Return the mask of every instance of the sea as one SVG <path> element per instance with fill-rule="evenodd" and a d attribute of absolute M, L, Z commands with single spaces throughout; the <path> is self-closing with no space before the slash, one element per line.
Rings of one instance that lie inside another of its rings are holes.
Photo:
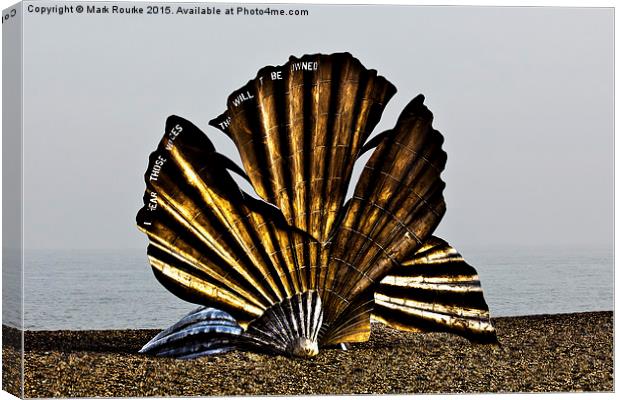
<path fill-rule="evenodd" d="M 198 306 L 178 299 L 157 282 L 148 263 L 145 249 L 126 250 L 29 250 L 25 252 L 24 287 L 24 328 L 28 330 L 81 330 L 165 328 Z M 493 317 L 613 310 L 613 249 L 589 249 L 534 247 L 496 247 L 473 247 L 461 252 L 470 265 L 475 266 L 480 276 L 485 297 Z M 11 321 L 10 313 L 4 312 L 4 323 L 15 326 L 22 325 L 17 321 Z"/>

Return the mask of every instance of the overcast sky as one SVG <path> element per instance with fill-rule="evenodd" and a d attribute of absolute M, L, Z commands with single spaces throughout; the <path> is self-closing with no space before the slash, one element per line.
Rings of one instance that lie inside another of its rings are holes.
<path fill-rule="evenodd" d="M 375 132 L 392 127 L 405 104 L 420 92 L 435 115 L 434 126 L 444 134 L 448 161 L 445 172 L 447 212 L 437 233 L 458 247 L 496 245 L 612 246 L 613 84 L 613 10 L 605 9 L 333 6 L 294 6 L 309 9 L 310 17 L 113 16 L 109 15 L 26 16 L 24 42 L 25 248 L 144 248 L 147 238 L 135 228 L 135 213 L 141 207 L 147 158 L 162 136 L 166 117 L 174 113 L 189 119 L 206 132 L 220 151 L 239 161 L 231 141 L 206 123 L 225 109 L 227 95 L 247 82 L 262 66 L 282 64 L 292 55 L 349 51 L 367 67 L 376 69 L 398 88 Z"/>

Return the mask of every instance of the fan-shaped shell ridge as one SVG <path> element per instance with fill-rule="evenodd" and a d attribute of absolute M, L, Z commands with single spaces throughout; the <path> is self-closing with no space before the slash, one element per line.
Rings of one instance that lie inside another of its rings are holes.
<path fill-rule="evenodd" d="M 334 331 L 341 331 L 341 335 L 347 336 L 349 329 L 354 336 L 357 327 L 347 328 L 346 321 L 353 320 L 355 316 L 368 315 L 368 309 L 355 306 L 357 298 L 378 284 L 382 278 L 408 254 L 420 247 L 435 229 L 446 211 L 442 192 L 445 185 L 441 178 L 447 155 L 442 149 L 443 136 L 432 127 L 433 115 L 423 103 L 425 97 L 417 96 L 406 106 L 393 129 L 387 132 L 379 142 L 366 165 L 355 188 L 353 196 L 329 246 L 328 267 L 320 280 L 325 310 L 325 322 Z M 333 345 L 333 340 L 325 339 Z"/>
<path fill-rule="evenodd" d="M 147 253 L 157 279 L 178 296 L 189 301 L 218 308 L 230 313 L 243 325 L 258 317 L 273 304 L 308 289 L 308 285 L 295 257 L 295 242 L 311 243 L 315 240 L 302 231 L 290 228 L 278 209 L 241 191 L 228 171 L 230 165 L 222 162 L 208 138 L 192 124 L 180 117 L 170 117 L 167 122 L 165 134 L 157 149 L 150 157 L 150 162 L 145 176 L 146 188 L 143 207 L 137 214 L 138 227 L 149 236 L 150 242 Z"/>
<path fill-rule="evenodd" d="M 423 332 L 434 331 L 455 333 L 465 337 L 474 342 L 489 343 L 497 343 L 496 333 L 491 321 L 488 306 L 484 298 L 478 274 L 451 245 L 442 239 L 432 236 L 416 251 L 404 257 L 399 266 L 393 269 L 383 278 L 374 295 L 373 318 L 396 329 Z"/>
<path fill-rule="evenodd" d="M 312 357 L 318 354 L 318 336 L 322 325 L 323 311 L 320 296 L 317 291 L 308 291 L 303 293 L 299 293 L 274 305 L 259 318 L 251 322 L 243 336 L 260 349 L 268 349 L 283 354 L 301 357 Z"/>
<path fill-rule="evenodd" d="M 362 146 L 379 120 L 385 106 L 397 89 L 374 70 L 366 69 L 359 60 L 347 53 L 338 53 L 330 55 L 306 55 L 300 58 L 292 56 L 285 65 L 263 67 L 255 78 L 229 96 L 225 113 L 209 123 L 227 133 L 236 144 L 243 164 L 257 193 L 265 200 L 279 207 L 290 224 L 304 230 L 322 242 L 328 237 L 347 190 L 354 162 Z"/>

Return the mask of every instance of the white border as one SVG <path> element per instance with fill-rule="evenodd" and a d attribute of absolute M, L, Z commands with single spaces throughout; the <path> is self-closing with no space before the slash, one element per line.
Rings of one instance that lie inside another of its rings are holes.
<path fill-rule="evenodd" d="M 616 7 L 618 1 L 606 0 L 567 0 L 561 1 L 557 0 L 501 1 L 483 0 L 469 1 L 447 0 L 436 1 L 430 0 L 421 1 L 403 0 L 390 0 L 386 2 L 375 0 L 342 0 L 334 1 L 324 0 L 302 1 L 297 0 L 283 1 L 272 1 L 246 0 L 238 3 L 265 3 L 315 4 L 325 5 L 329 4 L 352 5 L 370 4 L 393 5 L 463 6 L 486 6 L 535 7 L 551 6 L 558 7 Z M 552 400 L 561 399 L 604 399 L 620 397 L 617 393 L 589 393 L 585 394 L 571 393 L 549 393 L 537 394 L 493 394 L 471 395 L 409 395 L 363 396 L 367 397 L 375 397 L 387 400 L 409 398 L 422 399 L 461 399 L 466 400 L 486 398 L 499 398 L 512 397 L 518 399 L 531 399 L 540 398 Z M 616 181 L 618 174 L 618 168 L 614 158 L 614 233 L 618 223 L 618 217 L 615 212 L 618 196 Z M 358 396 L 321 396 L 320 399 L 344 399 L 354 398 Z M 13 5 L 16 1 L 0 0 L 0 7 L 4 9 Z M 614 366 L 618 355 L 617 338 L 614 334 Z M 614 254 L 617 254 L 619 248 L 618 237 L 614 237 Z M 0 399 L 13 399 L 14 397 L 4 392 L 0 392 Z M 272 396 L 266 397 L 251 397 L 255 399 L 272 400 L 279 397 Z M 614 274 L 614 288 L 617 288 L 620 281 L 617 274 Z M 213 0 L 208 3 L 231 3 L 231 1 L 219 0 Z M 618 37 L 618 33 L 614 30 L 614 52 Z M 297 399 L 315 399 L 318 397 L 304 396 L 298 396 Z M 614 367 L 614 387 L 619 374 Z M 618 87 L 617 82 L 614 78 L 614 100 Z M 615 118 L 618 114 L 618 105 L 614 101 Z M 618 150 L 618 144 L 614 139 L 614 155 Z M 616 310 L 618 304 L 614 289 L 614 306 Z M 194 3 L 196 1 L 181 0 L 176 2 Z M 614 65 L 617 65 L 617 56 L 615 51 Z M 214 399 L 218 397 L 204 397 L 208 399 Z M 1 159 L 1 141 L 0 143 L 0 161 Z M 140 2 L 148 2 L 150 1 L 138 0 Z M 2 105 L 0 97 L 0 110 Z M 1 175 L 1 162 L 0 164 L 0 177 Z M 2 190 L 0 185 L 0 198 Z M 2 219 L 0 214 L 0 225 Z M 169 397 L 165 399 L 176 399 Z"/>

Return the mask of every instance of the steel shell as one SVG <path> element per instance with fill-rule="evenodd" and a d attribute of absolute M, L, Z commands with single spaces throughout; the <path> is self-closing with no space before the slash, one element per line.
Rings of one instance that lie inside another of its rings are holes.
<path fill-rule="evenodd" d="M 371 316 L 394 327 L 411 330 L 445 330 L 473 338 L 496 338 L 481 292 L 453 303 L 458 296 L 438 296 L 436 304 L 427 297 L 418 298 L 421 288 L 402 284 L 433 277 L 439 264 L 460 271 L 466 269 L 471 282 L 477 282 L 474 269 L 454 260 L 455 249 L 431 235 L 445 213 L 441 175 L 446 162 L 442 135 L 432 127 L 433 116 L 419 95 L 407 105 L 393 128 L 368 140 L 396 88 L 373 70 L 369 70 L 348 53 L 295 57 L 282 66 L 262 68 L 257 76 L 229 97 L 226 111 L 210 123 L 233 139 L 241 157 L 242 168 L 217 151 L 209 138 L 190 122 L 174 115 L 167 120 L 164 137 L 150 158 L 145 178 L 144 206 L 137 215 L 138 227 L 149 236 L 148 256 L 154 273 L 163 285 L 185 300 L 225 311 L 240 324 L 239 341 L 244 347 L 266 348 L 278 353 L 301 356 L 314 356 L 320 346 L 368 340 Z M 373 151 L 349 200 L 345 198 L 356 159 L 365 151 Z M 259 199 L 241 191 L 230 172 L 249 180 Z M 413 263 L 412 276 L 392 275 Z M 447 287 L 433 284 L 425 288 L 431 293 L 439 293 Z M 423 318 L 413 318 L 416 307 L 425 309 Z M 213 329 L 203 326 L 206 338 Z M 177 334 L 186 330 L 182 325 L 175 330 Z M 452 281 L 448 273 L 448 285 L 459 286 Z"/>

